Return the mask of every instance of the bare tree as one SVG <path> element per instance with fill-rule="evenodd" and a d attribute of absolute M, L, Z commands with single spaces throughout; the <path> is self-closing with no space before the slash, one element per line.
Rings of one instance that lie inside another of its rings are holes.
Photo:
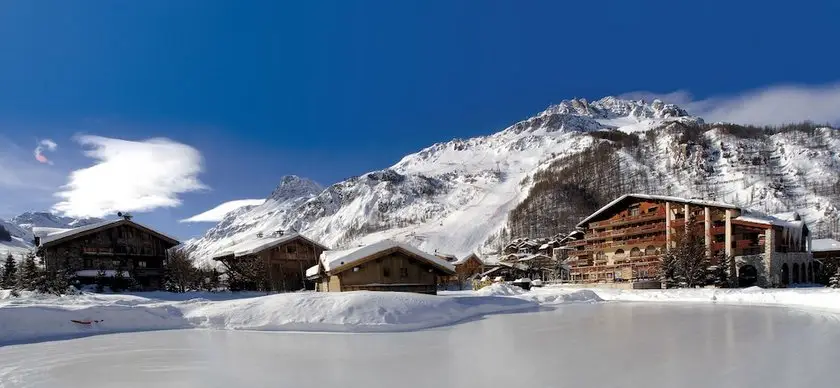
<path fill-rule="evenodd" d="M 165 288 L 170 291 L 175 292 L 187 292 L 195 282 L 196 274 L 196 269 L 193 265 L 188 253 L 184 250 L 178 249 L 172 249 L 169 253 L 165 270 Z"/>

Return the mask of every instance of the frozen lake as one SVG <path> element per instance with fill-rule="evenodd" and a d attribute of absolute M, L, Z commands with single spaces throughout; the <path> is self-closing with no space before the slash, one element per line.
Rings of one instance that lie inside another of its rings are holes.
<path fill-rule="evenodd" d="M 285 387 L 635 387 L 774 387 L 835 386 L 840 378 L 840 322 L 834 317 L 784 308 L 707 305 L 668 305 L 621 303 L 563 305 L 555 310 L 517 314 L 497 315 L 453 326 L 416 332 L 379 334 L 319 334 L 184 330 L 106 335 L 63 341 L 0 347 L 0 387 Z"/>

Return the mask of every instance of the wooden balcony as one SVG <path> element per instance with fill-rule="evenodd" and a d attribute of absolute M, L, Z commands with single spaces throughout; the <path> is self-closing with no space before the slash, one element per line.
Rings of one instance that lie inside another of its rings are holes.
<path fill-rule="evenodd" d="M 753 248 L 760 248 L 763 247 L 756 242 L 751 240 L 737 240 L 736 239 L 734 248 L 738 249 Z"/>
<path fill-rule="evenodd" d="M 641 214 L 634 216 L 629 216 L 618 219 L 610 219 L 602 221 L 594 222 L 590 223 L 588 227 L 593 228 L 608 226 L 617 226 L 626 224 L 643 222 L 661 219 L 665 219 L 665 214 L 664 210 L 653 213 L 649 213 Z"/>
<path fill-rule="evenodd" d="M 665 222 L 660 222 L 658 223 L 634 227 L 611 230 L 599 233 L 593 233 L 585 239 L 588 241 L 614 237 L 618 237 L 642 234 L 646 233 L 665 232 Z"/>
<path fill-rule="evenodd" d="M 725 226 L 720 226 L 716 227 L 711 227 L 710 230 L 711 235 L 714 235 L 725 234 L 726 228 Z"/>
<path fill-rule="evenodd" d="M 714 251 L 724 250 L 725 248 L 725 242 L 713 242 L 711 245 L 711 250 Z"/>

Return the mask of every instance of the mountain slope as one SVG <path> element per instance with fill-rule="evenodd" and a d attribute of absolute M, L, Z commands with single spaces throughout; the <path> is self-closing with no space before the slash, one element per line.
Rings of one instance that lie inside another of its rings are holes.
<path fill-rule="evenodd" d="M 702 123 L 674 105 L 606 98 L 592 103 L 582 100 L 565 101 L 493 135 L 436 144 L 406 157 L 390 168 L 369 173 L 337 183 L 318 193 L 303 190 L 298 197 L 288 196 L 282 201 L 268 201 L 263 205 L 232 214 L 202 237 L 185 244 L 199 263 L 207 263 L 214 252 L 238 242 L 275 229 L 295 229 L 332 247 L 345 247 L 391 237 L 409 243 L 431 252 L 437 251 L 462 255 L 488 244 L 507 223 L 509 213 L 529 195 L 531 176 L 555 160 L 579 153 L 591 146 L 595 140 L 589 133 L 605 129 L 621 129 L 630 132 L 641 131 L 670 122 Z"/>
<path fill-rule="evenodd" d="M 720 123 L 709 124 L 674 105 L 659 102 L 629 101 L 609 97 L 596 101 L 566 100 L 492 135 L 436 144 L 407 156 L 389 168 L 354 177 L 321 190 L 314 186 L 280 185 L 264 205 L 231 213 L 203 237 L 185 244 L 199 263 L 208 263 L 214 251 L 277 229 L 293 229 L 336 249 L 391 237 L 428 251 L 462 255 L 475 250 L 491 252 L 510 237 L 542 237 L 570 231 L 581 218 L 623 193 L 640 192 L 715 199 L 770 212 L 798 210 L 818 236 L 839 233 L 837 220 L 840 195 L 840 137 L 835 130 L 807 124 L 775 128 L 746 127 Z M 283 181 L 300 182 L 303 178 L 287 177 Z M 282 198 L 271 200 L 280 190 Z"/>
<path fill-rule="evenodd" d="M 68 217 L 59 216 L 48 212 L 27 212 L 7 220 L 0 219 L 0 225 L 10 233 L 11 237 L 11 241 L 0 241 L 0 255 L 6 255 L 7 253 L 20 254 L 34 248 L 33 242 L 35 234 L 42 235 L 83 226 L 103 221 L 101 219 L 95 218 L 87 218 L 79 219 Z"/>

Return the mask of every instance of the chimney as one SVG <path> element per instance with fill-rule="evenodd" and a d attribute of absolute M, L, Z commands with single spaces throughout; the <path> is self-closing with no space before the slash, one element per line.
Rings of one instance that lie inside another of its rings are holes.
<path fill-rule="evenodd" d="M 39 236 L 35 236 L 34 239 L 34 244 L 36 247 L 40 246 L 41 241 L 41 237 Z"/>
<path fill-rule="evenodd" d="M 262 232 L 258 232 L 257 234 L 257 238 L 263 238 L 263 234 Z"/>
<path fill-rule="evenodd" d="M 275 236 L 279 237 L 284 235 L 284 231 L 281 229 L 279 229 L 274 232 Z"/>

